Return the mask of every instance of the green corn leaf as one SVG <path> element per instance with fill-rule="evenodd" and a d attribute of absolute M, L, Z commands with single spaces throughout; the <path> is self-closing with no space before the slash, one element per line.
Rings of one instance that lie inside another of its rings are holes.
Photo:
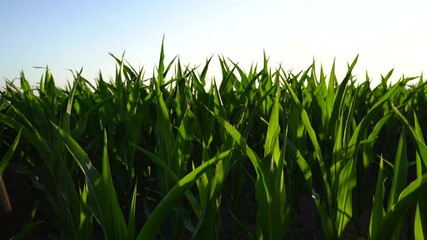
<path fill-rule="evenodd" d="M 366 130 L 368 126 L 372 120 L 376 115 L 380 109 L 383 103 L 389 99 L 393 93 L 395 93 L 400 86 L 401 85 L 397 84 L 386 93 L 378 100 L 365 116 L 359 124 L 354 131 L 352 136 L 348 144 L 347 152 L 346 150 L 345 154 L 349 162 L 355 162 L 356 153 L 359 145 Z M 339 234 L 341 234 L 346 225 L 348 221 L 348 216 L 352 216 L 351 209 L 351 192 L 355 185 L 356 184 L 351 181 L 347 183 L 352 185 L 344 184 L 346 195 L 340 190 L 342 198 L 338 198 L 339 203 L 337 219 L 338 227 Z M 355 167 L 354 163 L 350 163 L 351 168 L 347 174 L 352 174 L 354 180 L 356 177 L 354 167 Z M 348 211 L 340 212 L 345 209 Z M 344 199 L 348 199 L 345 201 L 341 201 Z M 345 164 L 349 164 L 348 162 Z"/>
<path fill-rule="evenodd" d="M 70 120 L 72 109 L 74 98 L 77 86 L 78 85 L 81 78 L 80 77 L 81 72 L 80 72 L 75 79 L 73 86 L 68 96 L 67 108 L 64 117 L 62 124 L 62 129 L 63 129 L 68 133 L 72 132 L 71 131 L 70 126 Z"/>
<path fill-rule="evenodd" d="M 205 162 L 201 165 L 189 173 L 176 184 L 161 201 L 158 205 L 153 211 L 148 218 L 143 227 L 136 238 L 137 240 L 154 239 L 157 233 L 172 209 L 173 206 L 185 193 L 203 173 L 216 163 L 229 155 L 229 151 L 226 151 L 219 154 L 215 157 Z"/>
<path fill-rule="evenodd" d="M 335 86 L 337 83 L 337 81 L 335 73 L 335 57 L 331 68 L 329 79 L 327 90 L 326 103 L 327 108 L 326 106 L 327 111 L 326 112 L 329 117 L 332 113 L 333 109 L 333 104 L 335 96 Z"/>
<path fill-rule="evenodd" d="M 122 65 L 122 68 L 124 72 L 131 75 L 131 78 L 137 78 L 137 75 L 139 75 L 135 69 L 131 66 L 125 65 L 123 62 L 123 57 L 122 55 L 122 59 L 117 58 L 114 54 L 110 53 L 109 54 L 110 56 L 114 58 L 116 62 L 119 66 Z"/>
<path fill-rule="evenodd" d="M 380 226 L 382 221 L 385 214 L 384 205 L 383 207 L 384 193 L 384 162 L 382 156 L 381 158 L 378 175 L 376 184 L 375 193 L 373 201 L 373 205 L 371 215 L 369 227 L 369 234 L 371 240 L 373 236 L 374 236 L 378 235 Z"/>
<path fill-rule="evenodd" d="M 12 157 L 19 142 L 21 136 L 22 128 L 18 131 L 18 133 L 13 142 L 6 153 L 2 158 L 1 162 L 0 163 L 0 177 L 2 176 Z"/>
<path fill-rule="evenodd" d="M 88 190 L 88 194 L 92 198 L 94 202 L 88 206 L 90 210 L 96 219 L 102 224 L 105 220 L 103 214 L 103 202 L 104 192 L 101 184 L 102 178 L 100 174 L 91 163 L 83 149 L 72 139 L 70 135 L 55 125 L 54 126 L 56 127 L 69 151 L 73 157 L 79 165 L 83 172 L 87 180 L 86 183 Z"/>
<path fill-rule="evenodd" d="M 127 239 L 127 228 L 117 198 L 112 181 L 109 165 L 106 142 L 106 132 L 104 135 L 103 166 L 103 171 L 102 176 L 93 165 L 82 148 L 72 138 L 69 134 L 55 125 L 54 126 L 58 131 L 63 141 L 70 153 L 78 164 L 85 176 L 88 189 L 88 200 L 87 205 L 93 215 L 100 224 L 104 232 L 106 239 Z"/>
<path fill-rule="evenodd" d="M 95 104 L 88 109 L 83 115 L 80 119 L 80 120 L 76 125 L 74 129 L 72 130 L 71 135 L 74 139 L 80 139 L 80 138 L 85 132 L 87 128 L 87 124 L 90 119 L 90 118 L 95 111 L 101 109 L 103 105 L 112 100 L 114 96 L 112 95 Z"/>
<path fill-rule="evenodd" d="M 191 147 L 191 141 L 193 137 L 193 129 L 192 127 L 195 117 L 191 110 L 187 109 L 185 112 L 179 128 L 178 130 L 178 134 L 175 140 L 173 153 L 175 153 L 175 157 L 178 163 L 178 167 L 177 172 L 180 177 L 180 171 L 185 164 L 186 160 L 190 157 Z"/>
<path fill-rule="evenodd" d="M 367 168 L 370 163 L 374 160 L 374 147 L 375 139 L 377 139 L 380 132 L 383 127 L 388 123 L 392 116 L 392 112 L 389 112 L 381 118 L 376 124 L 366 140 L 362 140 L 361 143 L 362 144 L 364 148 L 363 153 L 364 167 Z"/>
<path fill-rule="evenodd" d="M 419 156 L 423 163 L 425 168 L 427 168 L 427 147 L 423 139 L 419 137 L 419 136 L 410 124 L 409 122 L 397 108 L 393 105 L 392 106 L 393 110 L 396 114 L 401 120 L 409 131 L 409 133 L 416 146 L 417 150 L 417 154 L 419 154 Z"/>
<path fill-rule="evenodd" d="M 425 144 L 425 140 L 423 136 L 423 132 L 419 123 L 419 121 L 416 113 L 414 111 L 414 132 L 418 138 L 421 143 Z M 426 169 L 426 168 L 422 166 L 421 158 L 419 162 L 418 160 L 417 167 L 417 176 L 420 177 Z M 417 156 L 420 157 L 421 157 L 419 153 L 417 151 Z M 427 149 L 424 149 L 424 151 L 427 151 Z M 423 149 L 424 148 L 420 149 L 419 150 L 419 151 Z"/>
<path fill-rule="evenodd" d="M 305 109 L 304 109 L 297 96 L 290 85 L 285 80 L 285 85 L 291 96 L 300 115 L 301 119 L 302 122 L 307 132 L 315 150 L 316 157 L 318 161 L 321 170 L 323 181 L 324 186 L 326 191 L 328 201 L 329 201 L 328 205 L 331 205 L 332 196 L 330 183 L 329 183 L 327 175 L 328 175 L 327 171 L 324 165 L 324 162 L 322 158 L 322 154 L 321 149 L 319 143 L 317 139 L 317 135 L 312 126 L 308 115 Z"/>
<path fill-rule="evenodd" d="M 161 159 L 167 163 L 170 168 L 178 171 L 179 169 L 178 161 L 174 161 L 175 156 L 174 153 L 174 144 L 175 138 L 172 131 L 170 117 L 164 100 L 161 92 L 158 85 L 157 87 L 156 94 L 157 94 L 156 115 L 156 122 L 155 131 L 157 139 L 156 147 L 158 148 L 157 151 Z M 170 189 L 171 180 L 167 176 L 162 173 L 158 173 L 160 174 L 160 187 L 163 194 L 166 194 Z M 160 172 L 162 172 L 161 168 Z"/>
<path fill-rule="evenodd" d="M 329 127 L 330 134 L 328 135 L 333 136 L 333 132 L 335 131 L 336 123 L 338 123 L 339 112 L 342 110 L 342 106 L 345 96 L 344 92 L 346 91 L 346 87 L 349 80 L 351 76 L 353 70 L 358 60 L 358 54 L 348 69 L 345 77 L 342 82 L 341 82 L 334 100 L 331 115 L 329 122 L 330 126 Z"/>
<path fill-rule="evenodd" d="M 127 231 L 127 235 L 129 239 L 134 239 L 135 237 L 135 224 L 136 206 L 137 187 L 137 184 L 135 184 L 135 185 L 132 197 L 131 205 L 129 213 L 128 226 Z"/>
<path fill-rule="evenodd" d="M 337 198 L 336 200 L 338 204 L 336 220 L 337 232 L 338 236 L 340 236 L 344 230 L 348 222 L 352 216 L 352 191 L 356 184 L 356 176 L 355 161 L 351 160 L 346 162 L 344 168 L 340 171 L 339 182 L 339 187 L 337 193 Z"/>
<path fill-rule="evenodd" d="M 134 144 L 135 143 L 130 143 L 132 146 L 146 155 L 156 164 L 164 170 L 165 170 L 165 172 L 177 182 L 179 179 L 175 172 L 171 169 L 171 168 L 163 159 L 151 152 L 141 147 Z"/>
<path fill-rule="evenodd" d="M 164 57 L 165 59 L 164 50 L 164 37 L 163 37 L 161 46 L 161 50 L 158 69 L 157 75 L 156 88 L 157 93 L 161 92 L 160 91 L 160 86 L 163 86 L 164 82 L 163 74 L 164 72 Z"/>
<path fill-rule="evenodd" d="M 270 117 L 265 143 L 264 152 L 264 157 L 265 157 L 271 153 L 272 153 L 275 147 L 278 140 L 278 137 L 280 133 L 279 116 L 279 107 L 280 91 L 278 87 L 278 83 L 276 83 L 276 94 Z M 278 165 L 278 156 L 276 156 L 272 158 L 276 161 L 276 165 Z"/>
<path fill-rule="evenodd" d="M 173 155 L 173 139 L 174 139 L 171 127 L 171 124 L 169 115 L 168 110 L 161 94 L 157 96 L 156 115 L 156 134 L 158 138 L 159 146 L 159 150 L 162 154 L 162 156 L 169 164 Z"/>
<path fill-rule="evenodd" d="M 146 155 L 156 164 L 163 169 L 164 169 L 167 174 L 177 183 L 179 180 L 178 176 L 175 173 L 161 158 L 147 150 L 143 148 L 132 143 L 129 143 L 133 146 L 138 150 L 145 154 Z M 203 214 L 200 212 L 200 208 L 193 194 L 189 191 L 188 190 L 185 194 L 186 197 L 190 203 L 197 216 L 201 216 Z M 230 154 L 232 150 L 230 150 L 222 152 L 225 154 L 227 153 Z"/>
<path fill-rule="evenodd" d="M 310 168 L 307 162 L 298 149 L 293 143 L 288 140 L 287 141 L 287 146 L 291 154 L 296 157 L 299 168 L 303 174 L 304 175 L 305 181 L 307 188 L 308 191 L 312 191 L 313 187 L 312 186 L 312 173 Z"/>
<path fill-rule="evenodd" d="M 415 211 L 414 229 L 414 233 L 415 239 L 420 240 L 424 240 L 427 233 L 427 219 L 427 201 L 425 197 L 420 197 L 417 203 L 416 212 Z M 424 192 L 419 195 L 421 195 L 425 196 L 427 193 L 427 187 L 422 190 Z"/>
<path fill-rule="evenodd" d="M 24 73 L 22 70 L 20 78 L 21 88 L 23 90 L 24 94 L 27 98 L 31 100 L 31 99 L 33 96 L 30 86 L 28 82 L 25 77 Z"/>
<path fill-rule="evenodd" d="M 410 208 L 411 206 L 415 205 L 417 201 L 420 197 L 425 197 L 420 195 L 425 192 L 425 189 L 427 185 L 427 174 L 425 174 L 415 180 L 406 187 L 399 196 L 398 200 L 385 215 L 379 227 L 377 232 L 372 239 L 377 240 L 387 240 L 392 239 L 392 237 L 395 232 L 390 230 L 396 228 L 404 215 Z"/>
<path fill-rule="evenodd" d="M 104 230 L 108 232 L 106 238 L 111 239 L 123 239 L 127 238 L 127 229 L 123 214 L 121 210 L 113 183 L 110 168 L 108 155 L 107 144 L 107 134 L 104 130 L 104 145 L 103 150 L 102 171 L 103 189 L 104 195 L 101 200 L 104 201 L 105 206 L 102 210 L 106 216 Z"/>
<path fill-rule="evenodd" d="M 206 83 L 205 79 L 207 74 L 209 65 L 213 57 L 212 55 L 211 57 L 208 58 L 210 59 L 207 59 L 204 67 L 200 75 L 200 78 L 199 78 L 202 84 L 203 85 L 207 84 Z"/>
<path fill-rule="evenodd" d="M 414 233 L 415 239 L 419 240 L 423 240 L 427 234 L 427 200 L 424 196 L 418 199 L 414 222 Z M 422 130 L 419 124 L 418 117 L 414 111 L 414 125 L 415 131 L 421 142 L 425 144 L 425 141 L 423 135 Z M 417 151 L 416 158 L 416 163 L 417 177 L 421 177 L 426 171 L 425 167 L 423 166 L 421 158 L 419 153 Z M 427 188 L 424 188 L 421 195 L 426 196 L 427 192 Z"/>
<path fill-rule="evenodd" d="M 12 128 L 16 131 L 21 131 L 18 129 L 21 129 L 23 137 L 33 145 L 37 150 L 37 151 L 45 157 L 44 159 L 50 159 L 50 157 L 54 156 L 54 155 L 51 149 L 45 143 L 45 141 L 35 128 L 31 126 L 31 130 L 26 127 L 14 119 L 9 116 L 0 113 L 0 121 Z M 47 164 L 48 167 L 51 167 L 51 164 Z M 50 169 L 51 173 L 54 169 Z"/>
<path fill-rule="evenodd" d="M 346 155 L 347 153 L 348 158 L 351 158 L 355 156 L 356 150 L 368 126 L 371 122 L 373 118 L 377 115 L 382 105 L 402 86 L 399 84 L 395 84 L 395 85 L 376 101 L 374 105 L 369 111 L 358 125 L 353 134 L 349 142 L 348 147 L 349 145 Z M 372 136 L 370 137 L 374 137 L 376 136 Z"/>
<path fill-rule="evenodd" d="M 4 209 L 8 212 L 12 210 L 12 205 L 11 207 L 9 196 L 8 196 L 6 188 L 2 178 L 3 174 L 11 159 L 20 139 L 22 129 L 20 129 L 12 144 L 9 148 L 5 155 L 3 156 L 1 161 L 0 162 L 0 188 L 1 186 L 0 193 L 0 203 L 4 204 Z"/>
<path fill-rule="evenodd" d="M 271 88 L 270 90 L 266 92 L 259 98 L 257 103 L 256 104 L 256 105 L 253 110 L 249 112 L 249 114 L 248 118 L 246 122 L 248 123 L 247 127 L 248 129 L 252 129 L 253 125 L 256 124 L 256 118 L 257 118 L 259 114 L 259 110 L 262 104 L 266 98 L 270 96 L 270 94 L 274 89 L 275 88 Z M 249 133 L 250 132 L 246 133 L 249 134 Z"/>
<path fill-rule="evenodd" d="M 228 132 L 246 155 L 248 156 L 252 163 L 258 175 L 259 173 L 260 175 L 259 162 L 260 160 L 256 153 L 249 147 L 244 139 L 237 130 L 237 129 L 232 126 L 232 125 L 217 114 L 207 109 L 217 120 Z"/>
<path fill-rule="evenodd" d="M 311 140 L 316 153 L 315 153 L 319 161 L 319 163 L 322 169 L 323 169 L 322 172 L 326 173 L 323 162 L 321 149 L 317 139 L 317 136 L 310 122 L 309 116 L 308 115 L 306 111 L 303 107 L 297 96 L 287 81 L 285 81 L 285 84 L 287 89 L 291 95 L 292 98 L 296 105 L 301 116 L 301 120 L 303 123 Z"/>
<path fill-rule="evenodd" d="M 397 148 L 396 156 L 394 164 L 394 171 L 392 184 L 390 189 L 389 200 L 388 204 L 387 211 L 394 205 L 397 200 L 400 193 L 406 185 L 407 180 L 408 164 L 407 154 L 406 141 L 406 135 L 404 130 L 403 130 L 400 137 Z"/>

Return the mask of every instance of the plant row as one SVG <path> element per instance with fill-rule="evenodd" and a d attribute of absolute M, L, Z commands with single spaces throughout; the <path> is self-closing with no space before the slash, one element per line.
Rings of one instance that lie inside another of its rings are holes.
<path fill-rule="evenodd" d="M 265 56 L 261 68 L 254 65 L 246 72 L 230 60 L 220 57 L 221 81 L 206 78 L 211 58 L 202 67 L 195 69 L 182 65 L 177 57 L 165 65 L 163 47 L 155 75 L 145 78 L 143 69 L 135 69 L 124 60 L 113 56 L 117 63 L 116 76 L 107 82 L 100 73 L 94 84 L 84 78 L 81 72 L 74 72 L 74 80 L 65 90 L 57 87 L 49 69 L 43 76 L 38 87 L 31 87 L 22 72 L 19 87 L 8 81 L 0 96 L 0 147 L 5 154 L 1 156 L 0 175 L 6 171 L 14 171 L 28 178 L 36 197 L 33 203 L 32 218 L 15 237 L 24 237 L 44 228 L 52 239 L 91 239 L 98 236 L 107 239 L 269 239 L 300 238 L 345 239 L 353 236 L 362 239 L 423 239 L 427 231 L 427 173 L 427 148 L 425 142 L 427 107 L 427 88 L 422 78 L 402 78 L 394 84 L 390 83 L 392 71 L 382 78 L 378 86 L 372 88 L 368 75 L 365 81 L 357 80 L 352 74 L 357 58 L 349 65 L 347 74 L 338 81 L 333 65 L 329 74 L 316 69 L 314 62 L 306 71 L 295 74 L 280 67 L 272 71 Z"/>

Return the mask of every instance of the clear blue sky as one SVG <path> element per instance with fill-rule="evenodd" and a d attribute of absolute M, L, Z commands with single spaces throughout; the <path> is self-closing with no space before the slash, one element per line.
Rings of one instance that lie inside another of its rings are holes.
<path fill-rule="evenodd" d="M 342 1 L 334 0 L 313 1 L 308 0 L 292 1 L 219 0 L 215 1 L 198 0 L 128 1 L 8 0 L 0 0 L 0 86 L 4 86 L 4 79 L 13 80 L 23 69 L 32 84 L 36 84 L 44 71 L 32 67 L 49 65 L 59 86 L 73 78 L 67 69 L 77 70 L 83 67 L 83 75 L 92 81 L 100 69 L 106 78 L 114 73 L 115 63 L 108 53 L 120 56 L 126 50 L 125 58 L 136 68 L 143 66 L 148 76 L 157 62 L 162 38 L 165 34 L 165 48 L 167 61 L 179 54 L 182 63 L 196 65 L 204 62 L 210 56 L 225 55 L 246 68 L 253 62 L 260 62 L 264 48 L 270 59 L 270 64 L 274 67 L 281 63 L 286 70 L 300 71 L 308 67 L 314 59 L 328 70 L 336 56 L 339 77 L 343 77 L 347 62 L 351 62 L 356 55 L 361 54 L 355 72 L 362 80 L 366 69 L 374 80 L 387 73 L 391 68 L 395 68 L 394 79 L 398 79 L 402 74 L 414 76 L 427 71 L 427 0 L 389 1 Z M 210 74 L 215 75 L 215 63 Z"/>

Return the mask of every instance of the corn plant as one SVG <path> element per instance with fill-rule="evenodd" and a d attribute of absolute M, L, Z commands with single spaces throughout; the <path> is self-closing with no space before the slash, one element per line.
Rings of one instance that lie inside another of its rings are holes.
<path fill-rule="evenodd" d="M 58 232 L 59 236 L 75 239 L 79 237 L 86 237 L 91 234 L 87 223 L 83 220 L 85 213 L 84 207 L 81 205 L 81 201 L 70 171 L 73 167 L 64 157 L 64 146 L 60 144 L 57 133 L 51 125 L 51 121 L 60 124 L 66 123 L 63 119 L 59 119 L 59 112 L 65 108 L 67 103 L 67 95 L 55 87 L 50 71 L 46 69 L 45 77 L 41 81 L 38 96 L 33 93 L 23 73 L 21 75 L 21 90 L 11 83 L 8 84 L 8 94 L 3 96 L 9 103 L 7 110 L 8 114 L 0 113 L 0 121 L 16 131 L 22 131 L 22 136 L 28 141 L 32 148 L 27 151 L 29 164 L 34 166 L 31 176 L 33 183 L 45 196 L 43 200 L 47 202 L 52 210 L 41 208 L 40 212 Z M 42 158 L 35 157 L 37 152 Z"/>
<path fill-rule="evenodd" d="M 49 70 L 45 72 L 38 87 L 32 88 L 22 72 L 19 86 L 7 81 L 5 90 L 0 92 L 0 134 L 3 143 L 0 147 L 6 154 L 0 164 L 0 176 L 9 165 L 29 178 L 33 188 L 40 196 L 33 204 L 32 220 L 16 235 L 17 239 L 27 237 L 29 229 L 34 232 L 39 228 L 50 232 L 50 238 L 85 239 L 97 238 L 114 239 L 266 239 L 303 238 L 301 227 L 309 229 L 307 238 L 322 235 L 322 239 L 345 239 L 350 236 L 372 239 L 398 239 L 403 237 L 423 239 L 426 232 L 426 188 L 427 148 L 425 144 L 425 117 L 427 87 L 421 75 L 417 83 L 409 85 L 415 78 L 402 77 L 397 83 L 391 84 L 393 70 L 382 76 L 379 86 L 373 87 L 367 73 L 364 81 L 358 81 L 352 73 L 358 58 L 348 65 L 348 70 L 341 82 L 335 74 L 335 61 L 329 74 L 313 62 L 304 72 L 287 72 L 280 66 L 273 71 L 264 52 L 263 67 L 253 64 L 247 72 L 231 59 L 219 56 L 220 78 L 207 79 L 212 56 L 202 66 L 191 68 L 176 57 L 167 63 L 162 42 L 159 62 L 151 78 L 144 78 L 144 69 L 134 69 L 124 58 L 111 55 L 116 65 L 116 73 L 109 81 L 100 73 L 94 83 L 84 78 L 81 70 L 73 73 L 74 80 L 64 89 L 58 88 Z M 309 216 L 300 216 L 303 208 L 312 206 L 316 211 Z M 371 214 L 369 225 L 360 219 L 364 210 Z M 305 225 L 304 218 L 311 218 L 312 226 Z M 367 184 L 374 185 L 372 191 L 364 188 Z M 354 231 L 355 225 L 360 225 L 359 233 Z M 403 233 L 409 226 L 411 233 Z"/>

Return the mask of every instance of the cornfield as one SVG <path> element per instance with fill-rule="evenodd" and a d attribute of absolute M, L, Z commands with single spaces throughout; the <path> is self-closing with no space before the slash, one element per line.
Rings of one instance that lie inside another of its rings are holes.
<path fill-rule="evenodd" d="M 351 74 L 358 57 L 349 65 L 347 74 L 342 79 L 335 75 L 334 63 L 329 73 L 312 65 L 306 70 L 295 74 L 280 67 L 272 70 L 265 55 L 262 68 L 254 64 L 247 72 L 230 60 L 220 56 L 221 80 L 206 79 L 211 58 L 200 68 L 184 67 L 177 58 L 166 64 L 162 45 L 159 63 L 153 76 L 145 77 L 143 69 L 135 69 L 122 58 L 113 57 L 117 63 L 115 77 L 106 82 L 101 73 L 94 84 L 83 77 L 81 71 L 73 72 L 74 80 L 65 89 L 57 88 L 51 72 L 47 68 L 37 87 L 30 86 L 22 71 L 19 87 L 9 80 L 0 94 L 0 174 L 4 182 L 2 203 L 7 211 L 1 213 L 1 238 L 24 239 L 306 239 L 423 239 L 427 232 L 427 148 L 425 142 L 427 126 L 427 87 L 422 77 L 402 77 L 395 83 L 390 83 L 392 71 L 383 76 L 379 85 L 372 88 L 369 76 L 362 82 Z M 17 209 L 21 212 L 19 224 L 11 222 Z"/>

